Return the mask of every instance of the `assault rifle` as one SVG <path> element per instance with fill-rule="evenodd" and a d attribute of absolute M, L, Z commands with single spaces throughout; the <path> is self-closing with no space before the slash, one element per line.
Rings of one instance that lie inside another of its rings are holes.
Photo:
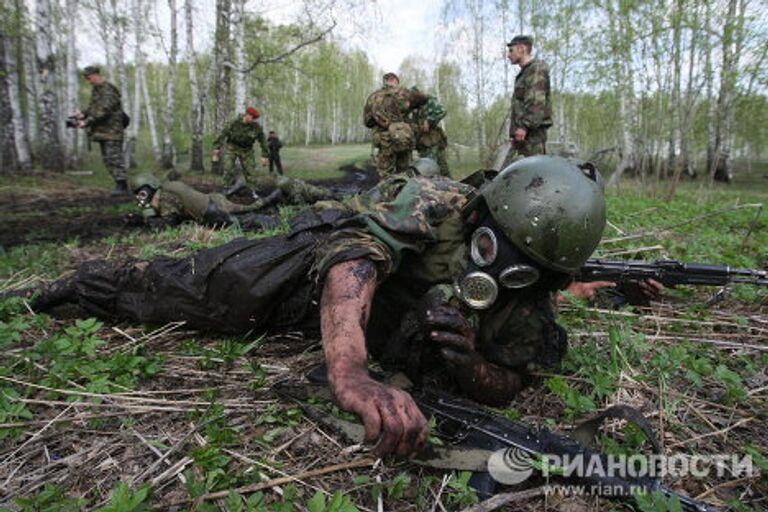
<path fill-rule="evenodd" d="M 655 280 L 666 286 L 683 285 L 701 285 L 722 286 L 734 283 L 768 286 L 768 271 L 759 269 L 744 269 L 725 266 L 697 263 L 685 263 L 674 260 L 659 260 L 653 261 L 589 259 L 575 276 L 575 280 L 586 282 L 604 280 L 620 283 L 635 282 L 650 278 Z"/>
<path fill-rule="evenodd" d="M 548 461 L 555 457 L 593 461 L 585 466 L 605 468 L 612 467 L 607 456 L 586 447 L 574 438 L 544 429 L 538 430 L 500 415 L 471 401 L 441 393 L 409 391 L 422 413 L 434 423 L 433 433 L 441 440 L 442 445 L 429 444 L 410 461 L 435 468 L 475 471 L 478 476 L 488 477 L 489 460 L 493 454 L 503 450 L 504 463 L 509 462 L 509 469 L 519 469 L 520 455 L 528 466 L 521 469 L 533 472 L 529 460 Z M 588 470 L 576 476 L 555 477 L 571 484 L 583 486 L 586 492 L 602 494 L 606 497 L 633 503 L 637 492 L 658 492 L 667 497 L 677 497 L 684 512 L 715 512 L 714 508 L 672 490 L 650 476 L 625 477 L 615 476 L 604 470 Z M 280 396 L 297 400 L 307 416 L 342 434 L 353 442 L 363 442 L 364 430 L 361 424 L 338 418 L 317 405 L 316 399 L 330 400 L 325 367 L 320 366 L 306 374 L 310 384 L 293 384 L 286 382 L 276 384 L 272 389 Z M 658 444 L 650 426 L 640 413 L 630 408 L 619 406 L 587 422 L 592 435 L 605 417 L 623 418 L 633 421 L 644 431 L 655 448 Z"/>

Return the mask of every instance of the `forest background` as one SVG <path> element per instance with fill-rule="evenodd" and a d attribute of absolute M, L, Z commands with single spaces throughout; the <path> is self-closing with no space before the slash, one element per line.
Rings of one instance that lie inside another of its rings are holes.
<path fill-rule="evenodd" d="M 133 120 L 127 131 L 126 156 L 133 166 L 200 171 L 209 166 L 210 141 L 225 123 L 251 103 L 261 109 L 264 128 L 277 130 L 287 145 L 331 145 L 368 142 L 370 136 L 361 121 L 362 105 L 385 71 L 355 40 L 391 37 L 381 28 L 398 4 L 343 0 L 296 0 L 276 18 L 272 3 L 241 0 L 36 0 L 11 0 L 0 7 L 0 173 L 76 169 L 98 160 L 87 156 L 84 133 L 64 128 L 66 116 L 86 105 L 91 88 L 79 75 L 85 64 L 101 64 L 107 78 L 122 90 L 124 108 Z M 763 0 L 555 0 L 551 2 L 447 0 L 438 5 L 437 30 L 425 28 L 430 53 L 419 47 L 403 57 L 397 70 L 406 86 L 416 85 L 439 98 L 449 111 L 444 123 L 454 157 L 469 155 L 468 168 L 486 164 L 505 137 L 510 94 L 517 68 L 503 59 L 505 44 L 515 33 L 532 34 L 537 42 L 535 52 L 551 66 L 555 123 L 549 138 L 564 145 L 574 144 L 582 158 L 603 158 L 615 182 L 624 172 L 660 179 L 671 177 L 671 189 L 681 176 L 730 176 L 737 161 L 749 167 L 764 159 L 768 138 L 767 3 Z M 80 48 L 85 37 L 89 50 Z"/>

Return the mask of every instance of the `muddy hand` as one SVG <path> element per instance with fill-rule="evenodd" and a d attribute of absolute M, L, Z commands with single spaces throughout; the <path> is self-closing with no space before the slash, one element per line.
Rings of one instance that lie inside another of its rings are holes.
<path fill-rule="evenodd" d="M 366 375 L 346 375 L 331 379 L 331 389 L 338 404 L 343 409 L 357 414 L 363 423 L 366 431 L 366 441 L 372 442 L 378 440 L 375 451 L 380 456 L 392 453 L 402 456 L 407 456 L 420 450 L 425 444 L 428 433 L 427 421 L 409 394 L 401 390 L 383 385 Z"/>
<path fill-rule="evenodd" d="M 475 331 L 459 309 L 446 305 L 439 305 L 426 310 L 422 323 L 429 339 L 444 347 L 460 352 L 471 352 L 475 350 Z"/>
<path fill-rule="evenodd" d="M 470 398 L 487 405 L 500 406 L 507 404 L 518 392 L 522 387 L 522 380 L 520 374 L 513 370 L 497 365 L 486 360 L 477 352 L 462 353 L 448 348 L 442 348 L 441 353 L 446 362 L 447 368 L 459 386 Z"/>

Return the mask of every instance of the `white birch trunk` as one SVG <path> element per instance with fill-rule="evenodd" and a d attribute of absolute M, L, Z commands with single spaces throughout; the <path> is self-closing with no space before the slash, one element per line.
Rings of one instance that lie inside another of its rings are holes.
<path fill-rule="evenodd" d="M 52 37 L 51 0 L 38 0 L 36 6 L 36 52 L 37 68 L 40 86 L 40 118 L 41 127 L 40 150 L 40 162 L 44 169 L 51 170 L 61 170 L 63 153 L 58 131 L 59 107 L 57 100 L 56 90 L 58 79 L 55 54 L 53 50 Z"/>
<path fill-rule="evenodd" d="M 29 141 L 25 131 L 24 120 L 21 104 L 20 77 L 18 71 L 18 63 L 13 42 L 20 44 L 23 39 L 19 36 L 14 38 L 6 37 L 3 47 L 3 53 L 1 57 L 4 61 L 4 65 L 6 92 L 11 116 L 10 121 L 10 126 L 15 154 L 15 164 L 20 170 L 27 171 L 31 169 L 32 165 Z"/>
<path fill-rule="evenodd" d="M 235 67 L 234 74 L 235 104 L 236 111 L 243 111 L 246 107 L 246 75 L 240 71 L 244 66 L 244 42 L 245 38 L 243 38 L 245 18 L 245 0 L 234 0 L 233 11 L 232 26 L 234 50 L 234 63 Z"/>
<path fill-rule="evenodd" d="M 22 52 L 24 56 L 25 83 L 26 85 L 25 90 L 27 110 L 25 119 L 27 136 L 31 146 L 34 147 L 38 144 L 40 136 L 39 129 L 38 111 L 39 105 L 39 79 L 37 71 L 35 40 L 32 36 L 22 36 Z M 31 21 L 34 25 L 34 16 Z"/>
<path fill-rule="evenodd" d="M 144 101 L 144 109 L 147 116 L 147 120 L 149 129 L 153 153 L 156 160 L 160 161 L 161 152 L 158 139 L 155 119 L 155 115 L 148 89 L 146 77 L 146 73 L 141 73 L 141 81 L 142 93 Z"/>
<path fill-rule="evenodd" d="M 204 102 L 204 97 L 207 87 L 202 88 L 202 94 L 198 83 L 197 70 L 197 57 L 194 45 L 194 29 L 192 0 L 185 0 L 185 13 L 186 35 L 187 52 L 189 76 L 191 92 L 191 114 L 192 122 L 190 168 L 191 171 L 195 171 L 204 172 L 203 145 L 202 140 L 204 125 L 204 114 L 202 106 Z"/>
<path fill-rule="evenodd" d="M 114 80 L 112 41 L 110 34 L 113 24 L 111 19 L 104 9 L 104 4 L 100 1 L 95 2 L 96 12 L 99 28 L 99 36 L 104 46 L 106 66 L 106 74 L 109 80 L 114 82 Z"/>
<path fill-rule="evenodd" d="M 177 70 L 176 64 L 178 47 L 177 18 L 176 0 L 168 0 L 169 7 L 171 12 L 171 35 L 169 59 L 169 76 L 166 91 L 166 100 L 163 123 L 163 145 L 161 166 L 166 169 L 173 169 L 175 162 L 175 154 L 172 139 L 174 124 L 175 88 L 176 84 Z"/>
<path fill-rule="evenodd" d="M 144 72 L 143 65 L 143 55 L 141 46 L 143 41 L 143 9 L 142 0 L 134 0 L 132 7 L 132 22 L 134 29 L 134 81 L 133 98 L 131 104 L 131 124 L 128 131 L 128 136 L 125 150 L 127 163 L 129 168 L 137 168 L 135 153 L 141 122 L 141 78 Z M 128 95 L 127 89 L 125 94 Z"/>
<path fill-rule="evenodd" d="M 71 30 L 66 32 L 67 43 L 66 62 L 66 88 L 64 114 L 68 116 L 71 115 L 79 109 L 78 100 L 78 82 L 79 76 L 77 66 L 76 31 Z M 78 138 L 82 132 L 76 129 L 68 129 L 66 132 L 66 145 L 69 158 L 69 167 L 75 166 L 79 160 L 79 153 Z M 66 22 L 69 27 L 77 26 L 78 0 L 66 0 Z"/>
<path fill-rule="evenodd" d="M 314 82 L 310 77 L 310 87 L 309 96 L 307 104 L 306 116 L 305 129 L 305 139 L 304 144 L 309 145 L 311 141 L 311 137 L 313 129 L 314 119 L 313 110 L 314 112 Z"/>

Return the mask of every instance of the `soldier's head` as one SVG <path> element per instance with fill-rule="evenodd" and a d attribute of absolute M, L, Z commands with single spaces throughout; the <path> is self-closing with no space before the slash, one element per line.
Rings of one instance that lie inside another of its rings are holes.
<path fill-rule="evenodd" d="M 581 267 L 598 245 L 605 225 L 605 203 L 602 180 L 596 168 L 590 163 L 548 156 L 536 156 L 517 161 L 505 169 L 479 190 L 479 195 L 464 208 L 472 231 L 470 242 L 470 259 L 467 271 L 457 282 L 456 287 L 460 297 L 471 307 L 482 309 L 490 307 L 499 294 L 525 290 L 528 294 L 535 289 L 553 291 L 564 286 Z"/>
<path fill-rule="evenodd" d="M 383 85 L 396 86 L 400 84 L 400 80 L 397 74 L 393 72 L 389 72 L 384 74 L 382 78 Z"/>
<path fill-rule="evenodd" d="M 409 108 L 413 109 L 417 109 L 421 107 L 426 104 L 428 100 L 428 96 L 422 92 L 414 85 L 409 92 L 408 100 L 409 104 Z"/>
<path fill-rule="evenodd" d="M 155 175 L 147 173 L 135 176 L 131 181 L 131 186 L 137 201 L 138 206 L 141 208 L 149 208 L 156 193 L 161 187 L 161 182 Z"/>
<path fill-rule="evenodd" d="M 507 45 L 507 57 L 512 64 L 525 65 L 531 58 L 533 43 L 533 38 L 526 35 L 518 35 L 513 37 Z"/>
<path fill-rule="evenodd" d="M 82 74 L 86 81 L 94 85 L 100 84 L 105 80 L 101 74 L 100 66 L 90 65 L 84 68 Z"/>
<path fill-rule="evenodd" d="M 253 122 L 259 118 L 261 114 L 260 114 L 259 110 L 251 106 L 246 108 L 246 110 L 242 120 L 246 123 L 250 123 Z"/>

